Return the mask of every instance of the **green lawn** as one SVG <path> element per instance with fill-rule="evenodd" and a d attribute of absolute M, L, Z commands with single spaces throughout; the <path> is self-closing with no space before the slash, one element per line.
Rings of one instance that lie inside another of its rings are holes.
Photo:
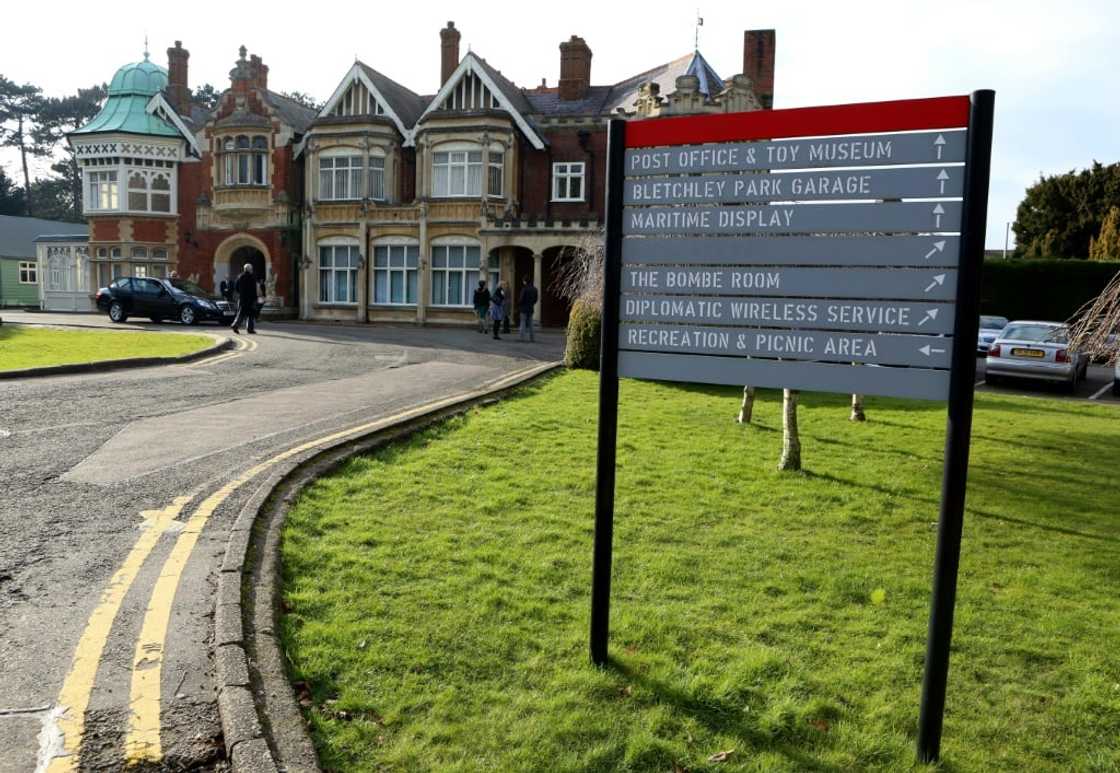
<path fill-rule="evenodd" d="M 0 371 L 141 357 L 172 357 L 184 355 L 203 349 L 213 344 L 213 339 L 207 336 L 172 333 L 164 334 L 136 331 L 43 328 L 2 324 L 0 328 Z"/>
<path fill-rule="evenodd" d="M 752 427 L 736 425 L 739 390 L 622 382 L 612 627 L 613 667 L 600 671 L 589 665 L 587 647 L 595 462 L 597 376 L 577 371 L 554 377 L 501 402 L 360 459 L 306 490 L 289 516 L 282 545 L 286 610 L 281 633 L 323 763 L 328 770 L 659 771 L 905 770 L 912 768 L 941 475 L 945 414 L 941 404 L 869 398 L 867 424 L 849 424 L 846 396 L 802 395 L 804 474 L 775 472 L 780 446 L 780 393 L 762 390 Z M 951 771 L 1117 771 L 1120 758 L 1120 414 L 1106 406 L 980 394 L 977 406 L 942 767 Z"/>

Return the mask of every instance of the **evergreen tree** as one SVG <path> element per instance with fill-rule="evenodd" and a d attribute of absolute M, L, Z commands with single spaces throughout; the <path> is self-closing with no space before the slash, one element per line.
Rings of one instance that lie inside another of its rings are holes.
<path fill-rule="evenodd" d="M 0 166 L 0 215 L 21 216 L 25 215 L 24 198 L 23 192 L 7 175 L 4 169 Z"/>
<path fill-rule="evenodd" d="M 1112 207 L 1120 206 L 1120 164 L 1103 165 L 1095 161 L 1089 169 L 1042 177 L 1028 189 L 1018 208 L 1014 229 L 1017 243 L 1016 256 L 1032 258 L 1086 258 L 1089 253 L 1089 241 L 1099 232 L 1105 216 Z"/>
<path fill-rule="evenodd" d="M 1114 261 L 1120 261 L 1120 207 L 1116 206 L 1110 208 L 1101 225 L 1100 231 L 1096 238 L 1091 240 L 1089 255 L 1091 260 Z"/>
<path fill-rule="evenodd" d="M 220 99 L 220 93 L 211 84 L 207 83 L 192 90 L 191 97 L 191 101 L 199 104 L 203 106 L 208 110 L 213 110 L 217 105 Z"/>
<path fill-rule="evenodd" d="M 67 135 L 89 122 L 98 112 L 103 101 L 107 95 L 107 86 L 103 84 L 80 90 L 75 94 L 60 98 L 51 98 L 43 100 L 38 113 L 35 134 L 36 142 L 53 152 L 61 144 L 65 156 L 63 160 L 52 165 L 52 169 L 68 187 L 66 194 L 62 199 L 51 202 L 50 208 L 56 212 L 64 204 L 69 207 L 71 213 L 64 219 L 80 221 L 82 213 L 82 174 L 74 150 L 65 139 Z"/>
<path fill-rule="evenodd" d="M 34 132 L 36 120 L 42 101 L 41 89 L 31 84 L 18 85 L 0 74 L 0 147 L 10 147 L 18 149 L 20 153 L 24 183 L 24 200 L 26 214 L 30 216 L 37 214 L 34 210 L 30 175 L 28 167 L 28 156 L 45 156 L 50 152 L 37 141 Z"/>

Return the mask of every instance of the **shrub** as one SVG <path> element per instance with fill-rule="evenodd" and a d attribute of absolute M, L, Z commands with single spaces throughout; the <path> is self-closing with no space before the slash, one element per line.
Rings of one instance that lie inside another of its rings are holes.
<path fill-rule="evenodd" d="M 1100 294 L 1120 269 L 1120 262 L 1074 260 L 1009 260 L 984 262 L 981 304 L 981 313 L 1007 316 L 1011 319 L 1035 319 L 1061 321 L 1069 319 L 1086 303 Z"/>
<path fill-rule="evenodd" d="M 564 362 L 567 368 L 598 370 L 600 362 L 601 310 L 595 302 L 586 298 L 579 298 L 573 305 L 569 319 Z"/>

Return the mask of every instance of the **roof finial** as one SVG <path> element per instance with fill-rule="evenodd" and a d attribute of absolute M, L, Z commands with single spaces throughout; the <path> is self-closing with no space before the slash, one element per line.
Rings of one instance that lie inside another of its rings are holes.
<path fill-rule="evenodd" d="M 144 49 L 143 53 L 145 61 L 148 61 L 150 57 L 148 36 L 149 35 L 145 34 L 144 41 Z"/>
<path fill-rule="evenodd" d="M 703 26 L 704 21 L 700 14 L 700 10 L 698 7 L 695 27 L 694 50 L 698 52 L 699 48 L 698 42 L 699 40 L 699 30 L 701 26 Z"/>

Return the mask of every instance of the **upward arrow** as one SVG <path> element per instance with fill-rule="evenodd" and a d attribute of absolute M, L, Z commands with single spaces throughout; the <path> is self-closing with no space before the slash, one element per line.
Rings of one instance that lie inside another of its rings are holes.
<path fill-rule="evenodd" d="M 942 169 L 936 178 L 940 184 L 940 188 L 939 193 L 944 194 L 946 181 L 950 180 L 950 177 L 945 169 Z"/>
<path fill-rule="evenodd" d="M 942 157 L 943 147 L 946 143 L 946 141 L 942 134 L 939 134 L 933 142 L 937 152 L 937 158 L 939 161 Z"/>
<path fill-rule="evenodd" d="M 940 229 L 942 215 L 945 214 L 945 210 L 939 202 L 933 209 L 933 213 L 935 217 L 935 227 Z"/>

